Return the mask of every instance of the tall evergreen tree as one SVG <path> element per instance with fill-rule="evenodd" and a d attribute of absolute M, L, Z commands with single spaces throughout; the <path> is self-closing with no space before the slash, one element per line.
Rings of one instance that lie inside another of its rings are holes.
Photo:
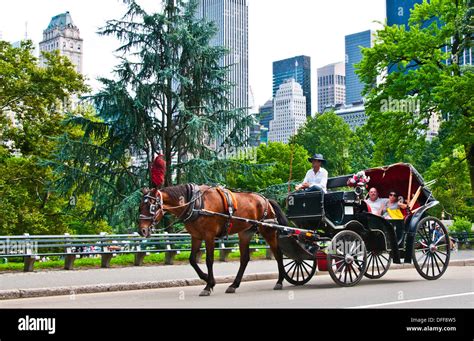
<path fill-rule="evenodd" d="M 120 221 L 125 224 L 133 223 L 136 213 L 136 201 L 140 194 L 137 189 L 150 184 L 148 167 L 157 153 L 163 152 L 169 170 L 173 157 L 177 157 L 179 165 L 191 172 L 193 165 L 221 164 L 211 161 L 217 159 L 220 147 L 238 147 L 245 144 L 245 130 L 253 121 L 244 108 L 234 108 L 227 98 L 232 85 L 226 80 L 230 65 L 222 66 L 220 61 L 227 52 L 225 48 L 209 44 L 216 32 L 215 24 L 195 18 L 197 1 L 163 0 L 163 10 L 158 13 L 148 13 L 134 1 L 129 0 L 127 13 L 120 20 L 111 20 L 100 30 L 100 34 L 119 38 L 121 45 L 116 52 L 121 53 L 119 65 L 115 68 L 116 79 L 100 79 L 103 85 L 99 92 L 89 98 L 96 108 L 98 119 L 93 120 L 78 116 L 69 117 L 68 124 L 81 124 L 85 132 L 79 140 L 64 135 L 56 163 L 58 172 L 65 174 L 59 184 L 64 191 L 73 188 L 78 192 L 92 191 L 95 203 L 94 212 L 98 216 L 106 214 L 116 224 Z M 172 171 L 167 171 L 165 185 L 172 185 Z M 229 121 L 235 122 L 233 131 L 227 129 Z M 225 146 L 212 146 L 218 140 L 222 140 Z M 198 158 L 207 162 L 195 162 Z"/>

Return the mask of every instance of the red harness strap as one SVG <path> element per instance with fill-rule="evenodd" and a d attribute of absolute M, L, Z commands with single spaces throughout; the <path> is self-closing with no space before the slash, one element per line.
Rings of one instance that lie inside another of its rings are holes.
<path fill-rule="evenodd" d="M 230 217 L 227 222 L 225 226 L 225 230 L 226 236 L 230 234 L 233 227 L 233 222 L 231 218 L 232 218 L 234 212 L 237 211 L 237 200 L 236 200 L 234 195 L 230 190 L 219 187 L 216 187 L 217 191 L 223 199 L 224 207 L 225 212 L 229 214 Z"/>

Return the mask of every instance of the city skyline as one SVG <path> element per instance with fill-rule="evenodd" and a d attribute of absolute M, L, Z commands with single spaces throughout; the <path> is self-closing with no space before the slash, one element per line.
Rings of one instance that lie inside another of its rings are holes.
<path fill-rule="evenodd" d="M 380 24 L 373 21 L 385 21 L 385 1 L 362 0 L 357 3 L 347 0 L 336 0 L 329 3 L 321 3 L 308 0 L 293 0 L 290 7 L 287 0 L 249 0 L 249 83 L 254 93 L 256 106 L 262 106 L 272 95 L 272 62 L 298 55 L 309 55 L 312 59 L 313 68 L 311 78 L 316 80 L 316 68 L 344 58 L 344 36 L 368 28 L 381 28 Z M 97 36 L 98 28 L 105 25 L 106 20 L 120 18 L 126 9 L 121 0 L 104 0 L 99 3 L 94 1 L 95 10 L 91 11 L 89 5 L 90 0 L 79 2 L 68 0 L 18 0 L 3 7 L 0 17 L 0 29 L 3 39 L 12 42 L 23 39 L 25 35 L 25 23 L 28 23 L 28 37 L 38 44 L 42 39 L 42 34 L 53 16 L 69 11 L 74 18 L 74 22 L 81 31 L 81 36 L 84 40 L 84 73 L 89 79 L 88 83 L 97 91 L 99 84 L 95 79 L 99 77 L 110 77 L 114 66 L 119 62 L 112 53 L 120 44 L 114 38 Z M 147 11 L 160 10 L 159 0 L 137 0 Z M 317 94 L 317 82 L 312 81 L 312 93 Z M 312 107 L 317 108 L 317 96 L 313 94 Z M 305 7 L 305 11 L 301 11 L 301 7 Z"/>
<path fill-rule="evenodd" d="M 287 80 L 292 78 L 301 85 L 303 89 L 303 93 L 306 98 L 306 116 L 311 117 L 313 113 L 311 103 L 312 98 L 311 83 L 311 56 L 293 56 L 290 58 L 273 62 L 273 98 L 275 97 L 281 85 L 285 83 Z"/>

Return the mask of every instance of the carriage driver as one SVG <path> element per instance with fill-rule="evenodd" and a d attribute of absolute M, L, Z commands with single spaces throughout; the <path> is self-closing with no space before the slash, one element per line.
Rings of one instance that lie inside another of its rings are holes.
<path fill-rule="evenodd" d="M 308 191 L 318 191 L 320 187 L 325 193 L 327 191 L 328 171 L 320 166 L 326 162 L 322 154 L 316 154 L 307 160 L 312 163 L 312 168 L 307 173 L 304 179 L 302 184 L 295 186 L 297 191 L 301 190 Z"/>

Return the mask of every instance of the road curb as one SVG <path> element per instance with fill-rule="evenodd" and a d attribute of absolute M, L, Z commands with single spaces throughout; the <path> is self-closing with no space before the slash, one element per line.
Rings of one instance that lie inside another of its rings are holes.
<path fill-rule="evenodd" d="M 205 285 L 205 282 L 199 279 L 182 279 L 180 280 L 152 281 L 147 282 L 125 283 L 104 284 L 62 287 L 49 288 L 27 289 L 0 290 L 0 300 L 6 300 L 26 298 L 32 298 L 54 296 L 63 296 L 67 295 L 72 296 L 82 294 L 101 293 L 123 291 L 144 290 L 192 286 Z M 278 279 L 278 273 L 260 273 L 256 274 L 250 274 L 243 277 L 242 282 Z M 216 278 L 216 284 L 232 283 L 236 276 L 224 276 Z"/>
<path fill-rule="evenodd" d="M 81 294 L 101 293 L 123 291 L 146 290 L 204 285 L 206 283 L 199 279 L 181 279 L 179 280 L 153 281 L 146 282 L 126 283 L 102 284 L 48 288 L 28 289 L 0 290 L 0 300 L 6 300 L 55 296 L 73 296 Z M 258 281 L 265 280 L 272 280 L 278 278 L 278 273 L 258 273 L 243 276 L 242 282 Z M 468 259 L 464 260 L 456 260 L 450 261 L 449 266 L 474 266 L 474 259 Z M 216 284 L 232 283 L 236 276 L 222 276 L 216 278 Z M 405 269 L 415 267 L 411 264 L 392 264 L 389 270 L 396 269 Z"/>

